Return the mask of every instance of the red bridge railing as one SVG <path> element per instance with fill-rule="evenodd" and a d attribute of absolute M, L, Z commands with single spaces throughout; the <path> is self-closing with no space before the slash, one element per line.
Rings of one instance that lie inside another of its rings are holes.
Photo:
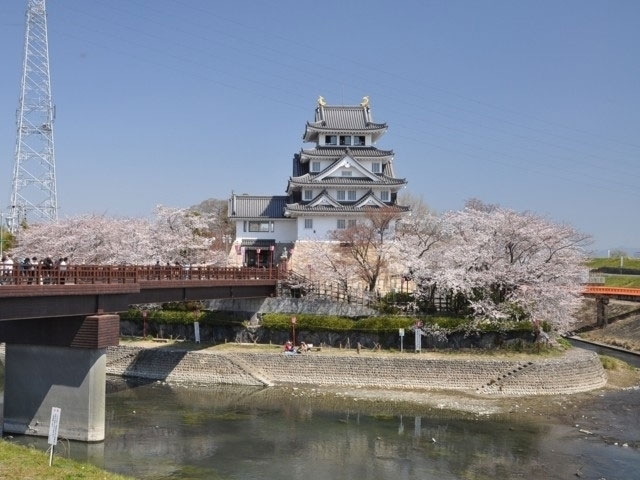
<path fill-rule="evenodd" d="M 640 297 L 640 288 L 614 287 L 592 286 L 586 286 L 584 290 L 583 289 L 583 294 L 592 295 L 596 295 L 631 296 L 636 296 Z"/>
<path fill-rule="evenodd" d="M 286 271 L 277 268 L 227 267 L 195 266 L 184 267 L 180 266 L 118 266 L 96 265 L 70 265 L 61 267 L 47 268 L 41 265 L 29 266 L 15 265 L 9 269 L 0 265 L 0 286 L 5 285 L 49 285 L 108 284 L 150 282 L 221 280 L 277 280 L 286 276 Z"/>

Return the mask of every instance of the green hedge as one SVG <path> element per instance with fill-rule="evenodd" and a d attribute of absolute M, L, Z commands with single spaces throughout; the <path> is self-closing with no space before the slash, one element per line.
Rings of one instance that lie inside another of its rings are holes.
<path fill-rule="evenodd" d="M 486 332 L 511 331 L 532 331 L 533 327 L 530 321 L 510 322 L 474 322 L 472 318 L 445 316 L 432 316 L 412 317 L 388 315 L 355 319 L 346 317 L 310 314 L 295 314 L 267 313 L 262 315 L 262 326 L 267 329 L 287 331 L 291 328 L 291 316 L 297 316 L 296 328 L 300 330 L 314 331 L 357 332 L 386 333 L 395 332 L 399 328 L 409 329 L 420 319 L 425 325 L 449 332 L 477 331 Z M 244 320 L 232 313 L 224 312 L 199 311 L 197 318 L 194 311 L 180 310 L 148 310 L 147 322 L 155 324 L 182 325 L 189 325 L 197 320 L 201 325 L 236 326 L 243 325 Z M 122 320 L 128 320 L 138 323 L 142 322 L 142 314 L 140 310 L 132 309 L 121 316 Z M 545 323 L 542 328 L 549 332 L 550 326 Z"/>
<path fill-rule="evenodd" d="M 296 328 L 300 330 L 319 331 L 351 331 L 383 333 L 394 332 L 399 328 L 411 328 L 419 319 L 427 326 L 431 326 L 451 333 L 472 330 L 484 332 L 513 331 L 522 331 L 529 332 L 534 329 L 530 321 L 510 322 L 496 322 L 476 323 L 470 318 L 460 317 L 438 316 L 407 317 L 401 316 L 382 316 L 357 319 L 335 316 L 307 314 L 296 314 L 297 320 Z M 262 315 L 262 326 L 269 329 L 280 330 L 290 330 L 292 314 L 267 313 Z M 548 325 L 544 324 L 543 328 L 548 332 Z"/>
<path fill-rule="evenodd" d="M 179 325 L 189 325 L 196 321 L 203 325 L 225 325 L 238 326 L 243 324 L 243 319 L 238 317 L 232 313 L 222 312 L 199 311 L 197 318 L 193 311 L 165 310 L 148 310 L 147 319 L 148 323 Z M 125 314 L 121 315 L 121 319 L 137 322 L 142 322 L 142 311 L 135 309 L 131 309 Z"/>
<path fill-rule="evenodd" d="M 359 319 L 358 320 L 346 317 L 324 315 L 304 314 L 295 314 L 267 313 L 262 315 L 262 325 L 264 328 L 277 330 L 289 330 L 291 327 L 291 317 L 296 315 L 297 321 L 296 328 L 301 330 L 318 331 L 351 331 L 388 332 L 396 330 L 399 328 L 407 328 L 414 324 L 416 318 L 402 317 L 371 317 Z"/>

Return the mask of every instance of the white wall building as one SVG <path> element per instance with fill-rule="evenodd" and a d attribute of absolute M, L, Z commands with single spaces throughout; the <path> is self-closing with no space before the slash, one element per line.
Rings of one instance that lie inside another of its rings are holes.
<path fill-rule="evenodd" d="M 406 179 L 396 178 L 393 164 L 394 154 L 392 150 L 381 150 L 373 146 L 388 128 L 386 124 L 373 122 L 368 97 L 358 106 L 329 106 L 319 97 L 314 122 L 307 122 L 302 141 L 315 144 L 311 149 L 303 149 L 293 157 L 293 171 L 284 196 L 265 196 L 233 195 L 229 201 L 229 217 L 236 221 L 236 240 L 231 255 L 234 264 L 251 266 L 275 263 L 286 247 L 290 252 L 296 241 L 330 241 L 332 231 L 348 228 L 364 218 L 368 210 L 386 207 L 396 209 L 400 212 L 409 211 L 407 207 L 397 205 L 397 192 L 407 184 Z"/>

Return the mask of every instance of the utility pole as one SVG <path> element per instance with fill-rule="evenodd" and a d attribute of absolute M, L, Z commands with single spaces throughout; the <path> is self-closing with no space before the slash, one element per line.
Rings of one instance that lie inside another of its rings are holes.
<path fill-rule="evenodd" d="M 14 234 L 24 221 L 31 220 L 57 221 L 58 217 L 53 126 L 55 114 L 51 94 L 46 9 L 46 0 L 27 0 L 26 22 L 23 63 L 19 103 L 17 114 L 17 134 L 8 221 L 9 230 Z"/>

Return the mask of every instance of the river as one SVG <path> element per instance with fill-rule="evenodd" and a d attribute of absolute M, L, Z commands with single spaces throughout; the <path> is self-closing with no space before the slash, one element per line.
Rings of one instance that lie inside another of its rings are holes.
<path fill-rule="evenodd" d="M 499 415 L 482 415 L 398 402 L 380 402 L 347 398 L 339 391 L 289 387 L 264 389 L 230 386 L 180 386 L 126 381 L 109 377 L 106 407 L 106 441 L 98 444 L 60 443 L 58 453 L 94 463 L 108 470 L 148 479 L 280 479 L 284 477 L 319 479 L 460 479 L 473 480 L 496 479 L 640 479 L 640 391 L 635 389 L 529 400 L 501 400 L 505 412 Z M 46 439 L 16 435 L 12 441 L 46 450 Z"/>

